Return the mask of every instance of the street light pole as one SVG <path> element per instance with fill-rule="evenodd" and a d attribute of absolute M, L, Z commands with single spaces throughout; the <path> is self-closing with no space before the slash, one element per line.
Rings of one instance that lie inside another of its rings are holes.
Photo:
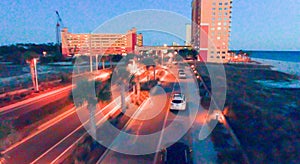
<path fill-rule="evenodd" d="M 90 72 L 93 72 L 93 66 L 92 68 L 93 62 L 92 64 L 93 61 L 92 56 L 92 52 L 91 48 L 92 50 L 91 45 L 91 34 L 90 32 L 89 39 L 89 48 L 90 62 Z"/>
<path fill-rule="evenodd" d="M 164 61 L 163 56 L 163 52 L 161 52 L 161 57 L 162 59 L 161 64 L 163 67 L 163 59 Z"/>
<path fill-rule="evenodd" d="M 38 92 L 39 90 L 38 82 L 38 78 L 37 75 L 38 77 L 37 70 L 37 59 L 35 58 L 33 59 L 34 69 L 35 83 L 35 91 Z"/>
<path fill-rule="evenodd" d="M 98 71 L 98 55 L 97 53 L 95 57 L 96 59 L 96 71 Z"/>

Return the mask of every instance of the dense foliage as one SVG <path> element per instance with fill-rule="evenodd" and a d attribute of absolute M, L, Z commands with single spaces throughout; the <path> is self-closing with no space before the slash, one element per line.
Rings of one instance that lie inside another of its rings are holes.
<path fill-rule="evenodd" d="M 44 51 L 48 53 L 47 54 L 48 58 L 54 58 L 52 59 L 46 59 L 46 57 L 45 56 L 42 60 L 46 61 L 51 60 L 49 61 L 56 60 L 56 61 L 60 60 L 61 56 L 60 52 L 58 48 L 57 44 L 51 43 L 40 44 L 28 43 L 25 44 L 21 43 L 17 43 L 19 44 L 14 44 L 10 45 L 0 46 L 0 61 L 12 62 L 16 64 L 25 64 L 25 56 L 24 56 L 26 52 L 31 52 L 39 55 L 41 57 Z"/>

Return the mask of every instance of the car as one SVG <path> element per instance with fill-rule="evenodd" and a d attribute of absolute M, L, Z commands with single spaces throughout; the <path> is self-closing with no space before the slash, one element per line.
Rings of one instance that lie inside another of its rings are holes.
<path fill-rule="evenodd" d="M 179 68 L 178 73 L 182 72 L 186 72 L 182 69 L 180 69 Z"/>
<path fill-rule="evenodd" d="M 171 104 L 170 110 L 186 110 L 186 99 L 184 95 L 179 93 L 180 94 L 174 94 L 172 99 Z"/>
<path fill-rule="evenodd" d="M 161 152 L 162 154 L 161 159 L 164 164 L 192 164 L 192 162 L 191 155 L 192 151 L 189 147 L 189 146 L 181 142 L 176 142 L 176 143 L 167 148 L 164 148 Z"/>
<path fill-rule="evenodd" d="M 179 75 L 178 75 L 180 79 L 185 79 L 186 77 L 186 76 L 185 72 L 179 72 Z"/>

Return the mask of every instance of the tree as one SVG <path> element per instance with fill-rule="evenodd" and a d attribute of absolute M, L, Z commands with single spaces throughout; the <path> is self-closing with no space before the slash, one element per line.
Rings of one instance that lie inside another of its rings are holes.
<path fill-rule="evenodd" d="M 95 90 L 95 86 L 94 81 L 89 81 L 90 78 L 85 76 L 84 77 L 80 77 L 82 78 L 78 80 L 77 79 L 76 88 L 74 88 L 72 94 L 73 94 L 73 98 L 75 101 L 77 107 L 81 107 L 85 105 L 87 105 L 87 108 L 89 112 L 90 124 L 90 134 L 94 137 L 96 137 L 96 131 L 95 114 L 97 102 L 97 97 L 94 95 L 93 95 L 92 91 Z"/>
<path fill-rule="evenodd" d="M 31 60 L 35 58 L 39 58 L 39 56 L 36 52 L 32 51 L 26 51 L 24 54 L 24 59 L 27 60 Z"/>
<path fill-rule="evenodd" d="M 109 79 L 108 82 L 107 81 L 104 85 L 103 82 L 99 81 L 97 81 L 95 85 L 96 85 L 96 88 L 101 88 L 96 90 L 98 91 L 96 92 L 97 96 L 99 102 L 102 103 L 109 101 L 111 98 L 110 81 L 112 79 Z"/>
<path fill-rule="evenodd" d="M 116 71 L 118 79 L 121 92 L 121 110 L 124 114 L 126 109 L 125 98 L 125 84 L 127 84 L 128 80 L 128 78 L 130 75 L 129 71 L 127 70 L 126 66 L 122 65 L 121 65 L 117 67 Z"/>
<path fill-rule="evenodd" d="M 156 78 L 156 74 L 155 76 L 156 68 L 156 64 L 153 59 L 149 58 L 145 58 L 145 60 L 144 58 L 141 62 L 146 66 L 147 72 L 152 65 L 153 69 L 153 71 L 154 81 Z M 148 82 L 149 80 L 149 74 L 148 76 Z"/>
<path fill-rule="evenodd" d="M 193 60 L 197 59 L 198 52 L 194 49 L 185 49 L 187 48 L 179 50 L 178 54 L 184 59 L 193 59 Z"/>

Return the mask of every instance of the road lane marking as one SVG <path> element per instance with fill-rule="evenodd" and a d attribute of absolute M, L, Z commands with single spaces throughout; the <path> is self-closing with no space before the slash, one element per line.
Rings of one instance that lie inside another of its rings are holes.
<path fill-rule="evenodd" d="M 1 152 L 1 153 L 5 154 L 11 150 L 17 147 L 30 139 L 34 137 L 40 133 L 44 131 L 55 124 L 68 117 L 77 111 L 71 111 L 76 108 L 74 107 L 70 109 L 64 113 L 58 116 L 49 121 L 49 122 L 53 120 L 55 120 L 57 121 L 54 121 L 50 124 L 48 124 L 48 122 L 44 123 L 49 125 L 43 127 L 44 124 L 39 127 L 38 130 L 41 126 L 42 127 L 41 129 L 37 131 L 23 139 L 19 142 L 16 143 L 5 150 Z M 65 117 L 62 117 L 61 115 L 65 115 Z M 56 120 L 57 118 L 58 120 Z"/>
<path fill-rule="evenodd" d="M 82 124 L 78 127 L 65 137 L 59 141 L 59 142 L 54 145 L 41 155 L 32 162 L 31 163 L 31 164 L 35 163 L 42 158 L 56 147 L 64 141 L 69 137 L 72 135 L 81 128 L 88 123 L 90 119 L 87 120 Z M 96 124 L 100 123 L 102 121 L 107 118 L 110 114 L 115 112 L 120 108 L 120 104 L 119 104 L 116 106 L 109 112 L 98 122 Z M 118 97 L 103 108 L 101 108 L 103 109 L 99 111 L 95 114 L 97 115 L 104 111 L 105 110 L 116 101 L 120 98 Z M 127 99 L 131 96 L 132 92 L 131 94 L 127 96 Z M 68 151 L 64 151 L 65 154 Z M 68 149 L 71 147 L 66 148 Z M 57 158 L 56 158 L 57 160 L 59 159 Z M 61 154 L 60 157 L 62 156 Z M 84 133 L 83 135 L 85 135 Z M 75 141 L 74 143 L 76 143 Z"/>
<path fill-rule="evenodd" d="M 21 107 L 34 103 L 34 101 L 36 101 L 44 98 L 53 94 L 53 95 L 58 93 L 61 92 L 62 92 L 69 89 L 73 87 L 73 85 L 68 85 L 70 86 L 67 86 L 63 88 L 58 89 L 51 92 L 40 95 L 29 99 L 27 99 L 23 101 L 19 102 L 3 107 L 0 111 L 0 115 L 6 114 L 17 110 Z"/>
<path fill-rule="evenodd" d="M 158 154 L 159 156 L 160 151 L 157 151 L 160 149 L 162 140 L 164 133 L 165 128 L 168 118 L 170 112 L 170 108 L 172 99 L 171 97 L 169 100 L 169 102 L 166 115 L 164 119 L 163 127 L 162 128 L 161 133 L 158 144 L 156 150 L 155 156 L 154 159 L 153 164 L 156 164 L 158 159 Z M 172 89 L 172 93 L 171 96 L 173 95 L 175 87 L 175 84 L 174 84 Z"/>
<path fill-rule="evenodd" d="M 75 111 L 76 113 L 76 110 L 72 110 L 76 108 L 74 107 L 70 109 L 54 118 L 41 125 L 36 128 L 38 129 L 42 129 L 50 127 L 51 125 L 59 120 L 62 120 L 60 119 L 66 117 L 64 116 L 68 117 L 67 116 L 74 113 Z"/>
<path fill-rule="evenodd" d="M 161 146 L 162 140 L 164 133 L 165 127 L 168 119 L 167 119 L 170 112 L 170 102 L 167 109 L 166 117 L 165 115 L 163 126 L 161 132 L 161 133 L 158 144 L 156 148 L 156 151 L 154 159 L 153 164 L 156 164 L 157 162 L 158 156 L 160 152 L 161 151 L 157 151 L 159 150 Z"/>
<path fill-rule="evenodd" d="M 150 98 L 147 98 L 139 107 L 134 113 L 132 116 L 135 118 L 136 115 L 141 113 L 142 108 L 143 110 L 142 106 L 146 103 L 144 102 L 149 101 Z M 96 163 L 96 164 L 100 164 L 102 160 L 103 161 L 106 157 L 107 155 L 110 151 L 109 147 L 102 155 Z M 131 117 L 124 126 L 121 131 L 126 130 L 127 127 L 133 119 Z M 114 143 L 115 139 L 110 145 L 110 147 L 114 145 L 115 141 Z M 118 138 L 119 134 L 118 136 L 114 139 Z"/>
<path fill-rule="evenodd" d="M 40 159 L 43 157 L 57 146 L 65 140 L 72 135 L 81 128 L 89 122 L 89 119 L 86 121 L 70 133 L 66 136 L 53 146 L 37 158 L 32 162 L 30 163 L 35 163 Z M 108 107 L 110 105 L 112 104 L 110 104 L 108 105 L 104 108 L 95 114 L 97 115 L 101 112 L 105 110 L 107 106 Z"/>
<path fill-rule="evenodd" d="M 57 89 L 47 93 L 44 93 L 35 97 L 30 98 L 20 102 L 17 102 L 13 104 L 6 106 L 0 109 L 0 115 L 6 114 L 14 111 L 18 110 L 18 108 L 34 103 L 34 101 L 39 100 L 51 95 L 53 96 L 53 95 L 58 93 L 61 92 L 66 91 L 64 90 L 73 89 L 71 88 L 75 85 L 73 84 L 71 84 L 67 86 L 62 88 Z M 107 73 L 107 71 L 102 71 L 105 73 Z M 17 109 L 14 109 L 15 108 Z M 9 110 L 10 109 L 12 110 Z"/>
<path fill-rule="evenodd" d="M 86 132 L 78 139 L 65 150 L 56 158 L 50 163 L 53 164 L 56 162 L 67 152 L 84 137 L 89 133 Z M 115 112 L 119 109 L 120 109 L 120 105 L 118 105 L 115 107 L 108 113 L 99 121 L 96 124 L 97 126 L 108 118 L 110 114 L 114 113 Z M 52 146 L 55 147 L 55 146 L 56 145 Z"/>

